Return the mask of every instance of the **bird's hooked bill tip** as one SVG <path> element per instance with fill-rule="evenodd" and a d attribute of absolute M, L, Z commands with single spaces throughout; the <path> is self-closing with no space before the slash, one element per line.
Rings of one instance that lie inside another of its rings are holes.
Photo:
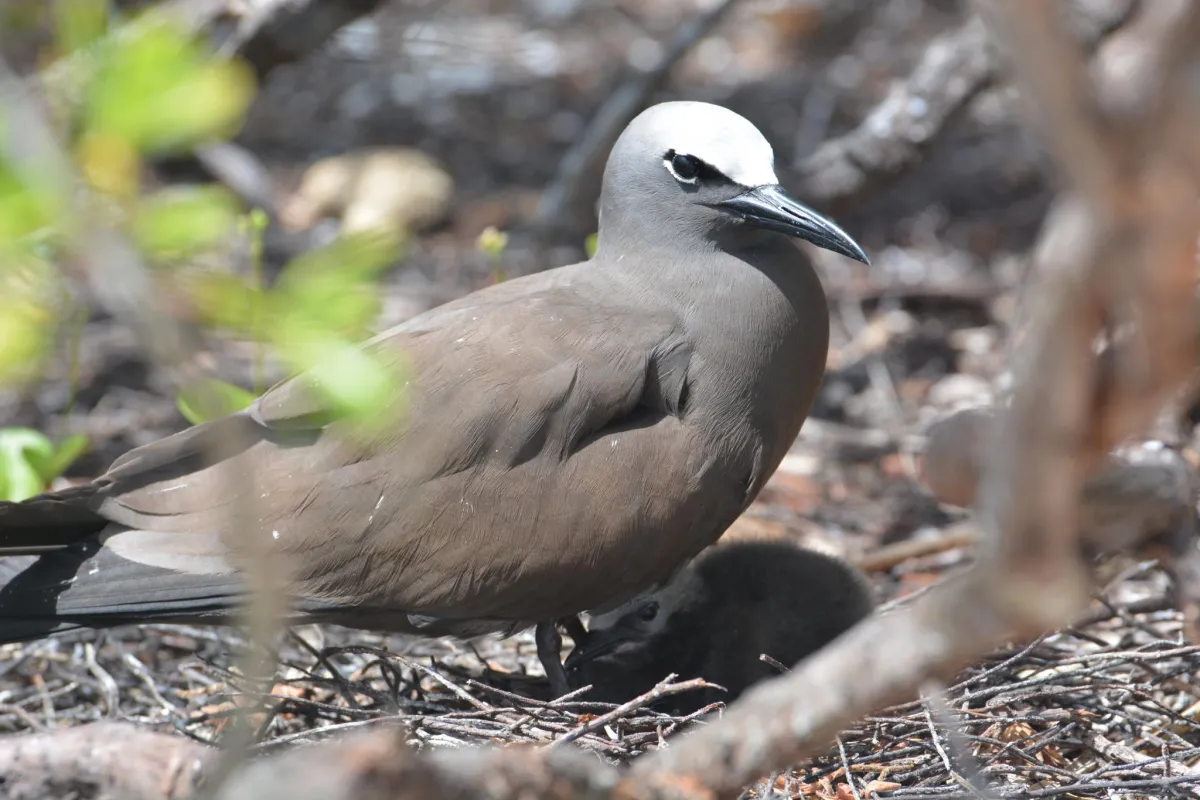
<path fill-rule="evenodd" d="M 592 662 L 611 653 L 623 642 L 625 637 L 613 630 L 607 630 L 594 633 L 590 632 L 587 640 L 581 645 L 577 645 L 563 662 L 564 670 L 572 671 L 587 663 Z"/>
<path fill-rule="evenodd" d="M 859 244 L 831 220 L 793 199 L 779 185 L 765 185 L 750 189 L 715 206 L 737 215 L 752 225 L 806 240 L 820 247 L 856 260 L 869 266 L 871 262 Z"/>

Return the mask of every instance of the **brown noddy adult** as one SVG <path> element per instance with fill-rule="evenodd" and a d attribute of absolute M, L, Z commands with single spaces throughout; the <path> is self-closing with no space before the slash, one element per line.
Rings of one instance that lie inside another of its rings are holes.
<path fill-rule="evenodd" d="M 726 109 L 701 102 L 658 104 L 639 115 L 617 140 L 604 172 L 597 248 L 591 260 L 499 283 L 415 317 L 366 343 L 380 358 L 404 362 L 410 378 L 404 425 L 361 442 L 314 404 L 303 375 L 279 383 L 246 410 L 134 449 L 88 485 L 0 507 L 0 554 L 25 555 L 0 562 L 0 641 L 39 637 L 62 630 L 158 620 L 228 621 L 247 595 L 238 564 L 262 542 L 285 575 L 293 619 L 371 629 L 464 637 L 539 626 L 539 654 L 558 691 L 565 687 L 554 622 L 587 610 L 607 610 L 658 584 L 716 539 L 749 504 L 782 459 L 805 417 L 823 372 L 828 340 L 827 307 L 817 275 L 792 236 L 866 263 L 862 249 L 832 222 L 787 196 L 774 176 L 772 147 L 749 121 Z M 232 510 L 253 507 L 255 519 L 232 529 Z M 213 459 L 232 437 L 242 445 Z M 254 496 L 235 496 L 243 483 Z"/>
<path fill-rule="evenodd" d="M 665 587 L 590 620 L 586 641 L 575 648 L 565 662 L 572 685 L 593 687 L 582 699 L 622 704 L 648 691 L 672 672 L 684 680 L 699 677 L 725 688 L 673 695 L 662 702 L 676 713 L 690 713 L 716 701 L 732 702 L 753 684 L 779 673 L 759 656 L 765 654 L 790 667 L 826 645 L 872 612 L 874 605 L 870 584 L 861 572 L 841 559 L 781 541 L 741 541 L 712 547 L 678 573 Z"/>

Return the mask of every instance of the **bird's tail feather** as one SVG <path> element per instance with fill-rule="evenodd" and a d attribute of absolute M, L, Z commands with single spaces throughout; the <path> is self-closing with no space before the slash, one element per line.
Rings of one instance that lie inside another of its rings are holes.
<path fill-rule="evenodd" d="M 77 628 L 102 628 L 150 621 L 223 623 L 230 620 L 245 599 L 245 586 L 235 574 L 192 574 L 155 567 L 124 559 L 112 551 L 94 544 L 76 544 L 43 555 L 0 558 L 0 642 L 22 641 Z"/>
<path fill-rule="evenodd" d="M 91 509 L 91 500 L 97 495 L 96 485 L 89 484 L 57 492 L 40 495 L 22 502 L 0 502 L 0 555 L 15 555 L 42 552 L 60 548 L 82 540 L 99 531 L 105 526 L 106 520 Z"/>

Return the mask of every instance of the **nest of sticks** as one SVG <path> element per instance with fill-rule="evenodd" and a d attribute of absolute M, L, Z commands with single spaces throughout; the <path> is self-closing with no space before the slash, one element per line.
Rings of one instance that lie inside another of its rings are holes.
<path fill-rule="evenodd" d="M 248 714 L 257 732 L 255 749 L 263 752 L 376 726 L 400 726 L 413 748 L 523 743 L 554 747 L 572 745 L 619 763 L 668 744 L 671 737 L 721 711 L 719 706 L 678 717 L 654 709 L 656 698 L 707 686 L 702 680 L 666 680 L 653 691 L 619 707 L 571 697 L 550 702 L 529 634 L 463 646 L 442 641 L 404 640 L 404 649 L 376 635 L 311 627 L 289 633 L 279 644 L 280 671 L 269 680 L 252 680 L 228 665 L 246 643 L 230 630 L 161 625 L 127 628 L 0 648 L 0 732 L 42 731 L 106 719 L 121 719 L 170 729 L 205 742 L 216 742 L 234 715 Z M 1120 581 L 1078 626 L 997 653 L 959 676 L 950 687 L 931 687 L 921 699 L 867 718 L 843 734 L 824 756 L 748 787 L 745 797 L 853 798 L 1200 796 L 1200 690 L 1192 679 L 1200 667 L 1200 647 L 1182 643 L 1183 620 L 1168 602 L 1161 573 L 1143 564 L 1139 575 Z"/>

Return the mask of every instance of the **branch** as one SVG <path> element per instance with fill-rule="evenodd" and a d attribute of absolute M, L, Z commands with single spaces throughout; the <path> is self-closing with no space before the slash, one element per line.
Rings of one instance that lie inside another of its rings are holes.
<path fill-rule="evenodd" d="M 713 796 L 692 780 L 661 779 L 636 781 L 591 755 L 572 748 L 553 749 L 526 747 L 444 750 L 422 753 L 406 745 L 404 731 L 380 730 L 317 746 L 302 746 L 246 764 L 234 771 L 212 795 L 213 800 L 430 800 L 485 797 L 520 797 L 558 800 L 582 797 L 621 800 L 704 800 Z M 0 737 L 0 779 L 5 797 L 17 800 L 74 795 L 142 800 L 181 800 L 207 788 L 219 751 L 179 735 L 148 731 L 126 723 L 96 723 L 48 733 Z"/>
<path fill-rule="evenodd" d="M 214 45 L 222 55 L 238 55 L 252 66 L 260 80 L 275 67 L 301 59 L 322 46 L 343 26 L 383 6 L 383 0 L 171 0 L 162 10 L 182 15 L 193 31 L 208 29 Z"/>
<path fill-rule="evenodd" d="M 260 800 L 446 800 L 485 797 L 537 798 L 541 800 L 568 800 L 581 797 L 618 800 L 701 800 L 714 797 L 690 779 L 659 778 L 649 781 L 634 780 L 593 756 L 571 748 L 549 749 L 528 747 L 444 749 L 419 754 L 405 744 L 402 733 L 381 731 L 348 738 L 335 744 L 304 748 L 250 764 L 230 778 L 213 800 L 239 800 L 250 797 Z"/>
<path fill-rule="evenodd" d="M 995 81 L 1003 64 L 981 19 L 973 15 L 958 29 L 933 39 L 918 65 L 904 81 L 896 83 L 881 102 L 852 130 L 823 144 L 797 167 L 803 179 L 803 196 L 810 201 L 825 204 L 857 198 L 917 163 L 928 146 L 935 141 L 955 114 Z M 1111 8 L 1075 7 L 1072 19 L 1085 43 L 1094 44 L 1126 18 L 1134 2 L 1127 0 Z"/>
<path fill-rule="evenodd" d="M 825 142 L 799 165 L 804 197 L 811 202 L 825 203 L 861 194 L 883 176 L 895 174 L 919 160 L 925 146 L 940 134 L 947 120 L 993 80 L 999 65 L 985 27 L 979 18 L 973 17 L 959 28 L 932 41 L 918 66 L 904 82 L 898 83 L 855 129 L 840 137 Z"/>
<path fill-rule="evenodd" d="M 198 784 L 204 767 L 212 760 L 215 751 L 183 736 L 150 732 L 124 723 L 98 723 L 39 734 L 11 735 L 0 738 L 0 783 L 5 797 L 17 800 L 51 797 L 119 797 L 128 800 L 172 800 L 191 796 Z"/>

